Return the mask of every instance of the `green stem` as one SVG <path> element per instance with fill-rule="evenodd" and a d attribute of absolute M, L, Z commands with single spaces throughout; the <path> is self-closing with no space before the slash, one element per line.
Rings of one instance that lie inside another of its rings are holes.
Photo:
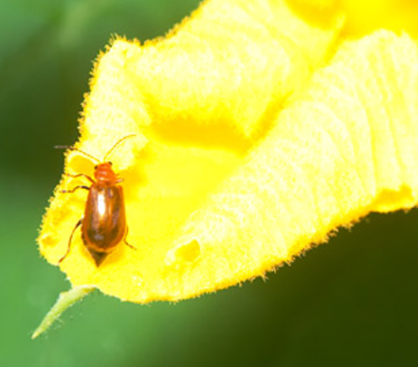
<path fill-rule="evenodd" d="M 32 335 L 32 339 L 34 339 L 49 328 L 58 317 L 68 308 L 88 294 L 96 288 L 92 286 L 79 286 L 71 289 L 69 291 L 60 293 L 60 294 L 56 302 L 44 318 L 39 326 Z"/>

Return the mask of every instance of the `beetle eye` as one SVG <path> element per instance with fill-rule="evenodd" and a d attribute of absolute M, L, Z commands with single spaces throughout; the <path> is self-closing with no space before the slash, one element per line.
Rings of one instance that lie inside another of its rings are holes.
<path fill-rule="evenodd" d="M 95 165 L 94 168 L 96 170 L 98 166 L 99 165 Z"/>
<path fill-rule="evenodd" d="M 111 167 L 112 166 L 112 162 L 109 161 L 108 163 Z"/>

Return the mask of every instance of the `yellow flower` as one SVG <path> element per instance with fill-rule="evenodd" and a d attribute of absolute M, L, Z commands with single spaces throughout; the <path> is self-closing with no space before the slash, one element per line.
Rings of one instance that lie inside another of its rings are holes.
<path fill-rule="evenodd" d="M 136 250 L 121 243 L 98 267 L 83 245 L 79 229 L 75 232 L 69 254 L 60 264 L 74 287 L 90 286 L 123 300 L 142 303 L 158 300 L 178 300 L 221 289 L 264 274 L 320 242 L 340 226 L 348 226 L 373 210 L 382 212 L 412 208 L 418 201 L 418 48 L 413 36 L 417 7 L 410 9 L 407 1 L 400 3 L 386 1 L 378 21 L 368 15 L 380 2 L 371 2 L 370 8 L 358 1 L 210 0 L 166 37 L 142 44 L 118 38 L 98 60 L 80 124 L 81 137 L 76 147 L 101 160 L 118 140 L 129 134 L 136 134 L 136 138 L 123 141 L 108 157 L 123 181 L 129 231 L 126 239 Z M 56 191 L 44 220 L 39 240 L 41 253 L 54 265 L 65 254 L 71 232 L 84 211 L 86 193 L 79 190 L 72 194 L 60 192 L 89 182 L 82 178 L 64 176 Z M 66 173 L 93 175 L 95 161 L 76 151 L 67 154 Z"/>

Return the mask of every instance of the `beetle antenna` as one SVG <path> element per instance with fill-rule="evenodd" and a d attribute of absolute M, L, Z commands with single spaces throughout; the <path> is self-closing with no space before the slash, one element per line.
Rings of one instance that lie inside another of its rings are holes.
<path fill-rule="evenodd" d="M 93 156 L 79 149 L 72 146 L 60 145 L 56 145 L 58 146 L 54 146 L 54 148 L 59 149 L 68 149 L 74 151 L 76 151 L 90 158 L 99 163 L 100 163 L 100 160 Z"/>
<path fill-rule="evenodd" d="M 136 136 L 136 134 L 130 134 L 125 136 L 116 142 L 113 146 L 106 154 L 103 159 L 103 162 L 105 162 L 107 157 L 123 142 L 127 139 L 131 138 Z"/>

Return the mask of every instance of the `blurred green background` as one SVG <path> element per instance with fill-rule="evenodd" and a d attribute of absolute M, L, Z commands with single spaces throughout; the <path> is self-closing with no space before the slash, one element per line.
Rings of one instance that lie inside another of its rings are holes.
<path fill-rule="evenodd" d="M 0 285 L 1 289 L 0 316 L 0 366 L 102 366 L 411 366 L 418 365 L 416 348 L 418 329 L 418 211 L 385 215 L 371 215 L 349 231 L 341 230 L 330 242 L 315 249 L 269 276 L 267 282 L 259 279 L 228 290 L 175 304 L 159 303 L 143 306 L 127 303 L 95 293 L 65 313 L 46 335 L 32 342 L 30 335 L 61 292 L 70 288 L 64 275 L 39 256 L 35 239 L 48 200 L 61 175 L 63 164 L 63 153 L 52 148 L 57 144 L 71 144 L 77 140 L 77 121 L 93 61 L 114 33 L 142 40 L 162 35 L 198 5 L 198 0 L 171 1 L 167 0 L 85 0 L 0 0 Z"/>

